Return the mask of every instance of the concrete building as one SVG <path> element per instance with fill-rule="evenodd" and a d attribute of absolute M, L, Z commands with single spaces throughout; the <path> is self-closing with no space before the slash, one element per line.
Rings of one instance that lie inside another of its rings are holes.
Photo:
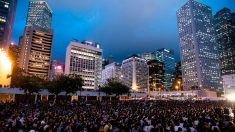
<path fill-rule="evenodd" d="M 20 48 L 19 67 L 21 68 L 29 75 L 35 75 L 39 77 L 44 79 L 48 79 L 49 75 L 49 69 L 51 58 L 51 52 L 53 37 L 53 31 L 50 27 L 51 20 L 52 16 L 52 12 L 49 7 L 47 3 L 45 1 L 35 0 L 30 0 L 27 18 L 27 24 L 25 28 L 23 36 L 20 40 Z"/>
<path fill-rule="evenodd" d="M 117 81 L 121 81 L 121 64 L 114 62 L 113 63 L 106 65 L 102 72 L 102 84 L 104 84 L 108 81 L 106 80 L 113 79 Z"/>
<path fill-rule="evenodd" d="M 122 81 L 124 84 L 132 89 L 132 91 L 141 92 L 148 92 L 149 90 L 149 79 L 148 75 L 149 73 L 148 66 L 146 60 L 143 59 L 136 55 L 134 55 L 130 57 L 124 60 L 123 60 L 121 68 L 121 73 L 122 73 L 121 77 Z"/>
<path fill-rule="evenodd" d="M 14 20 L 16 8 L 17 2 L 17 0 L 0 0 L 0 48 L 5 48 L 3 49 L 7 50 L 11 42 L 11 38 L 13 27 Z"/>
<path fill-rule="evenodd" d="M 212 12 L 211 8 L 194 0 L 189 0 L 186 4 L 181 7 L 177 12 L 178 28 L 179 32 L 180 46 L 180 52 L 182 68 L 183 86 L 184 90 L 190 89 L 194 86 L 205 89 L 214 90 L 218 90 L 219 86 L 220 78 L 220 68 L 219 63 L 218 50 L 216 44 L 213 23 L 213 19 Z"/>
<path fill-rule="evenodd" d="M 61 63 L 56 60 L 52 60 L 54 61 L 51 61 L 50 69 L 49 78 L 51 80 L 57 76 L 63 75 L 64 73 L 64 71 L 65 65 Z"/>
<path fill-rule="evenodd" d="M 151 60 L 147 62 L 149 71 L 149 87 L 150 91 L 160 91 L 164 90 L 164 63 L 161 62 L 156 60 Z"/>
<path fill-rule="evenodd" d="M 80 75 L 83 79 L 84 80 L 84 84 L 83 88 L 85 89 L 94 90 L 92 89 L 97 89 L 100 84 L 101 84 L 102 74 L 102 49 L 101 49 L 99 44 L 87 41 L 80 43 L 78 41 L 74 40 L 75 41 L 71 41 L 67 48 L 66 54 L 65 73 L 66 74 L 76 74 Z"/>
<path fill-rule="evenodd" d="M 20 57 L 19 62 L 19 67 L 23 69 L 27 74 L 31 75 L 35 75 L 39 77 L 44 79 L 48 79 L 50 62 L 51 60 L 51 52 L 53 36 L 53 31 L 51 30 L 45 30 L 35 26 L 31 27 L 26 27 L 24 33 L 23 43 L 21 45 Z"/>
<path fill-rule="evenodd" d="M 163 49 L 156 50 L 154 53 L 156 61 L 157 60 L 163 63 L 164 63 L 164 87 L 166 91 L 169 91 L 172 84 L 173 79 L 173 75 L 175 68 L 176 63 L 175 61 L 174 54 L 173 50 L 168 50 L 170 49 L 161 48 Z"/>
<path fill-rule="evenodd" d="M 103 58 L 102 63 L 102 69 L 104 69 L 106 65 L 110 64 L 114 62 L 114 59 L 112 55 L 109 55 L 105 58 Z"/>

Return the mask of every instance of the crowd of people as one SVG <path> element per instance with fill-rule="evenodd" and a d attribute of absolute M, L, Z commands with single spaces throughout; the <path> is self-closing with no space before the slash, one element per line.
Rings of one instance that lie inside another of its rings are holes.
<path fill-rule="evenodd" d="M 0 103 L 0 131 L 7 132 L 235 132 L 234 120 L 231 113 L 232 104 L 222 101 L 148 101 L 141 100 L 137 101 L 125 101 L 103 102 L 93 101 L 87 102 L 59 103 L 53 104 L 46 102 L 39 102 L 35 104 L 21 103 Z"/>

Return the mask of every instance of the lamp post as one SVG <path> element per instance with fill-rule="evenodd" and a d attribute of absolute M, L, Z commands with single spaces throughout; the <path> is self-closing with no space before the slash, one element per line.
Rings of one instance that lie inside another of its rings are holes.
<path fill-rule="evenodd" d="M 177 84 L 175 87 L 176 91 L 178 91 L 179 87 Z"/>
<path fill-rule="evenodd" d="M 177 82 L 178 86 L 179 84 L 179 89 L 181 89 L 181 81 L 179 79 Z"/>
<path fill-rule="evenodd" d="M 99 103 L 101 101 L 100 98 L 100 85 L 98 85 L 98 97 Z"/>

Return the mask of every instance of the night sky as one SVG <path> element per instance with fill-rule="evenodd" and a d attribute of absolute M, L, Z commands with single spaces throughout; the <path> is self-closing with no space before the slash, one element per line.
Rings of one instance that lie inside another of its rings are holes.
<path fill-rule="evenodd" d="M 176 17 L 176 11 L 188 0 L 46 0 L 53 11 L 52 27 L 54 31 L 54 37 L 52 53 L 52 58 L 64 62 L 67 44 L 73 39 L 78 39 L 79 41 L 86 40 L 94 41 L 100 43 L 104 51 L 104 57 L 111 54 L 116 61 L 120 61 L 128 56 L 135 53 L 141 53 L 147 51 L 152 51 L 161 48 L 169 48 L 174 50 L 176 55 L 176 59 L 179 60 L 179 42 Z M 23 33 L 23 32 L 25 26 L 29 0 L 18 0 L 16 15 L 13 32 L 13 41 L 17 44 L 19 38 Z M 224 7 L 230 8 L 231 10 L 235 12 L 235 0 L 197 0 L 213 8 L 213 14 Z"/>

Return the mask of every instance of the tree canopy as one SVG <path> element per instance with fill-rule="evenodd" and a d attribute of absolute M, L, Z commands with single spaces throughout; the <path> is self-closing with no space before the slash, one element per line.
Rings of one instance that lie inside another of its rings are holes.
<path fill-rule="evenodd" d="M 69 74 L 71 75 L 61 75 L 56 77 L 52 80 L 48 82 L 48 90 L 49 92 L 54 94 L 57 95 L 61 92 L 63 91 L 67 93 L 65 94 L 69 94 L 71 93 L 73 94 L 79 90 L 82 90 L 83 83 L 83 79 L 78 75 L 74 74 Z"/>
<path fill-rule="evenodd" d="M 130 92 L 130 88 L 118 81 L 114 80 L 108 80 L 106 84 L 105 82 L 105 85 L 100 88 L 101 91 L 109 95 L 114 94 L 117 96 L 124 94 L 128 94 Z"/>
<path fill-rule="evenodd" d="M 10 76 L 11 78 L 11 87 L 14 87 L 23 89 L 25 93 L 31 93 L 35 92 L 37 93 L 40 89 L 44 88 L 44 82 L 46 82 L 42 79 L 34 75 L 26 75 L 22 69 L 18 68 L 16 68 L 14 73 Z"/>

